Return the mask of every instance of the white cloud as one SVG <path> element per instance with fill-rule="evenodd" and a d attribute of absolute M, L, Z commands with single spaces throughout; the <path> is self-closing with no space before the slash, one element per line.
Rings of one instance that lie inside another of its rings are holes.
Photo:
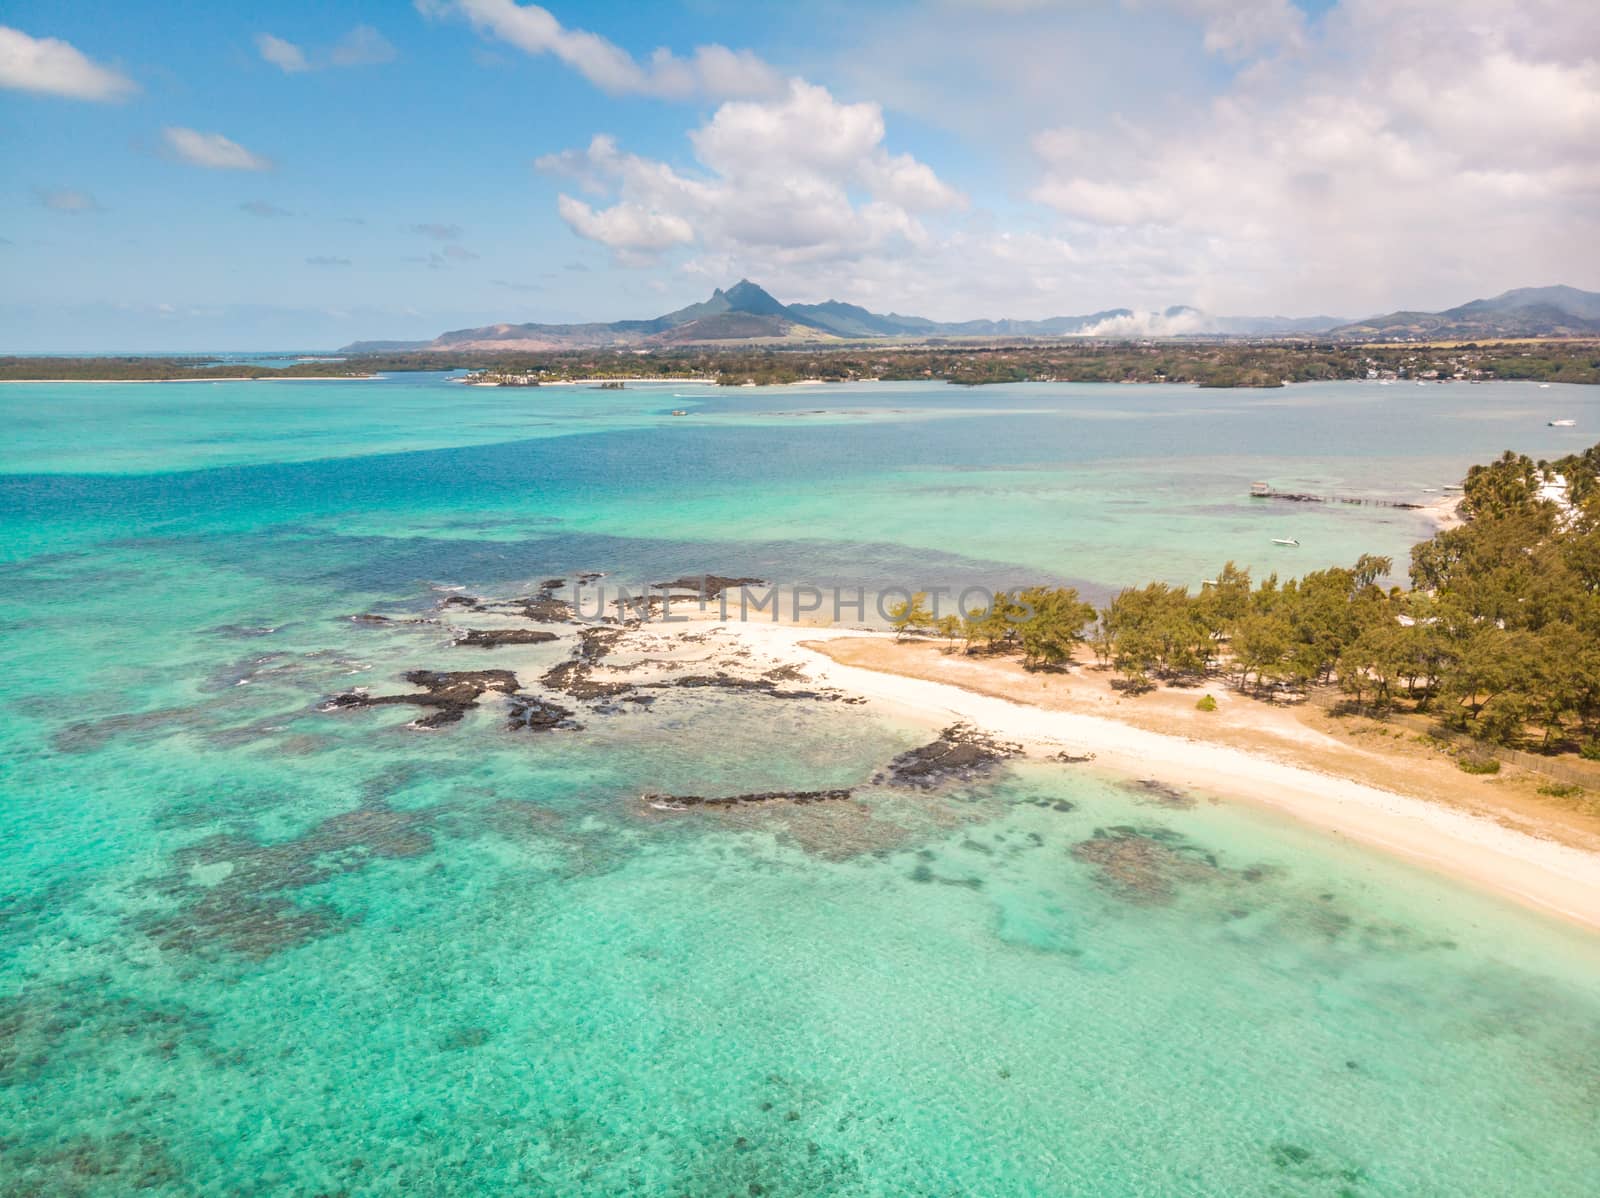
<path fill-rule="evenodd" d="M 437 222 L 415 224 L 411 226 L 411 231 L 434 240 L 445 241 L 454 241 L 459 239 L 464 231 L 459 225 Z"/>
<path fill-rule="evenodd" d="M 0 87 L 90 101 L 111 101 L 123 99 L 137 91 L 137 85 L 119 73 L 94 62 L 67 42 L 51 38 L 34 38 L 14 28 L 0 25 Z"/>
<path fill-rule="evenodd" d="M 266 201 L 260 200 L 245 201 L 239 205 L 240 210 L 258 218 L 267 219 L 285 218 L 293 215 L 290 211 Z"/>
<path fill-rule="evenodd" d="M 367 25 L 358 25 L 350 30 L 324 54 L 308 55 L 304 49 L 295 43 L 269 33 L 256 34 L 255 43 L 262 59 L 288 73 L 301 73 L 325 67 L 349 67 L 384 64 L 397 58 L 396 48 L 376 29 Z"/>
<path fill-rule="evenodd" d="M 694 229 L 685 218 L 672 213 L 651 211 L 635 203 L 622 201 L 598 213 L 590 205 L 566 195 L 558 198 L 558 213 L 578 235 L 624 252 L 652 253 L 692 242 L 695 237 Z"/>
<path fill-rule="evenodd" d="M 34 191 L 40 204 L 49 210 L 69 215 L 99 212 L 104 210 L 93 196 L 84 192 L 67 188 L 42 189 Z"/>
<path fill-rule="evenodd" d="M 298 45 L 269 33 L 258 33 L 254 39 L 261 58 L 270 64 L 276 66 L 286 73 L 298 73 L 308 71 L 311 67 L 303 51 Z"/>
<path fill-rule="evenodd" d="M 1416 0 L 1400 7 L 1375 0 L 1344 0 L 1288 60 L 1261 61 L 1187 116 L 1127 123 L 1086 121 L 1032 139 L 1042 170 L 1029 195 L 1060 213 L 1079 245 L 1103 254 L 1108 280 L 1133 267 L 1136 250 L 1180 285 L 1176 298 L 1221 310 L 1328 310 L 1357 314 L 1399 306 L 1438 307 L 1513 286 L 1564 280 L 1593 286 L 1600 272 L 1600 33 L 1570 5 L 1534 0 L 1537 12 L 1518 0 Z"/>
<path fill-rule="evenodd" d="M 334 45 L 329 55 L 330 64 L 337 67 L 348 67 L 370 65 L 380 65 L 394 60 L 398 56 L 395 48 L 377 29 L 367 25 L 358 25 L 351 30 Z"/>
<path fill-rule="evenodd" d="M 1165 9 L 1202 26 L 1204 49 L 1233 58 L 1267 50 L 1303 45 L 1306 33 L 1306 16 L 1292 0 L 1121 0 L 1123 9 Z M 1082 9 L 1096 7 L 1081 0 L 943 0 L 949 8 L 966 8 L 1006 15 L 1035 15 L 1045 9 Z"/>
<path fill-rule="evenodd" d="M 193 165 L 211 169 L 262 171 L 272 169 L 271 161 L 254 153 L 219 133 L 206 133 L 183 127 L 170 126 L 163 129 L 163 136 L 169 150 L 178 158 Z"/>
<path fill-rule="evenodd" d="M 695 246 L 709 254 L 768 266 L 805 261 L 840 261 L 927 245 L 930 237 L 916 214 L 958 210 L 965 198 L 910 155 L 891 155 L 883 145 L 885 130 L 881 109 L 873 103 L 841 104 L 823 88 L 793 79 L 781 100 L 727 102 L 688 137 L 703 171 L 689 176 L 662 162 L 622 152 L 611 137 L 597 135 L 586 149 L 540 158 L 540 169 L 572 176 L 587 190 L 612 201 L 602 208 L 565 194 L 559 199 L 558 212 L 578 235 L 608 246 L 629 262 L 639 263 L 674 247 Z"/>
<path fill-rule="evenodd" d="M 492 36 L 533 56 L 551 55 L 583 75 L 590 83 L 611 94 L 643 94 L 675 99 L 703 96 L 715 99 L 775 95 L 785 86 L 782 76 L 754 54 L 713 44 L 699 47 L 687 58 L 661 47 L 643 64 L 618 45 L 595 33 L 563 26 L 551 12 L 537 5 L 518 5 L 512 0 L 414 0 L 419 13 L 432 18 L 460 16 L 482 35 Z"/>
<path fill-rule="evenodd" d="M 1290 0 L 1144 0 L 1154 5 L 1166 7 L 1199 23 L 1203 30 L 1203 44 L 1206 50 L 1235 59 L 1268 50 L 1302 47 L 1306 42 L 1306 21 L 1303 12 Z M 1138 7 L 1142 0 L 1123 0 L 1128 7 Z"/>

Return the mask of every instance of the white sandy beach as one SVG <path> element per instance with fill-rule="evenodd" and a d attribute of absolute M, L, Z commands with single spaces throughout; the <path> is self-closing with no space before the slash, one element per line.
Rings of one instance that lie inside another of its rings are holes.
<path fill-rule="evenodd" d="M 1112 719 L 1019 704 L 939 682 L 839 664 L 806 644 L 843 637 L 880 637 L 886 634 L 764 623 L 717 624 L 718 635 L 768 661 L 800 662 L 814 681 L 863 697 L 903 717 L 936 728 L 963 720 L 1005 739 L 1022 742 L 1031 754 L 1094 753 L 1096 767 L 1270 807 L 1328 833 L 1389 852 L 1460 880 L 1592 928 L 1600 929 L 1600 855 L 1537 837 L 1473 814 L 1237 748 L 1143 729 Z M 654 636 L 681 634 L 684 626 L 647 625 Z M 687 627 L 703 634 L 707 624 L 697 621 Z"/>

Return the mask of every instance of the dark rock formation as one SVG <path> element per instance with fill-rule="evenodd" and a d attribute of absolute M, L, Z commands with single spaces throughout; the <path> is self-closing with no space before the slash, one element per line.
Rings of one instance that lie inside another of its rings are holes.
<path fill-rule="evenodd" d="M 667 681 L 643 684 L 644 689 L 694 689 L 707 688 L 760 693 L 780 699 L 815 700 L 836 701 L 849 700 L 845 693 L 838 690 L 784 689 L 768 677 L 744 678 L 720 671 L 709 675 L 686 675 Z"/>
<path fill-rule="evenodd" d="M 253 625 L 235 624 L 229 623 L 206 630 L 210 633 L 225 636 L 243 638 L 255 638 L 274 634 L 279 631 L 280 626 L 272 625 Z"/>
<path fill-rule="evenodd" d="M 624 628 L 613 626 L 589 626 L 580 630 L 571 658 L 547 671 L 541 678 L 542 685 L 583 701 L 610 699 L 631 694 L 635 689 L 632 684 L 621 682 L 600 683 L 591 679 L 592 670 L 611 650 L 625 632 Z"/>
<path fill-rule="evenodd" d="M 512 730 L 547 731 L 557 729 L 579 730 L 583 726 L 572 719 L 572 711 L 555 703 L 534 696 L 516 695 L 510 699 L 507 727 Z"/>
<path fill-rule="evenodd" d="M 1095 866 L 1100 884 L 1127 901 L 1147 905 L 1161 905 L 1172 901 L 1180 884 L 1215 879 L 1222 873 L 1215 857 L 1168 828 L 1121 825 L 1095 829 L 1091 837 L 1072 848 L 1074 858 Z"/>
<path fill-rule="evenodd" d="M 848 788 L 806 791 L 753 792 L 723 797 L 709 797 L 694 795 L 674 795 L 646 793 L 641 800 L 662 809 L 702 807 L 732 807 L 749 804 L 759 804 L 783 801 L 798 804 L 846 800 L 852 797 L 853 791 Z"/>
<path fill-rule="evenodd" d="M 521 597 L 508 601 L 507 605 L 524 618 L 537 623 L 563 623 L 573 619 L 572 605 L 554 595 L 553 588 L 546 584 L 532 597 Z"/>
<path fill-rule="evenodd" d="M 651 584 L 654 589 L 661 591 L 687 591 L 709 600 L 718 598 L 724 591 L 741 587 L 766 585 L 764 579 L 749 577 L 727 577 L 707 574 L 700 576 L 686 576 L 670 581 Z"/>
<path fill-rule="evenodd" d="M 393 695 L 373 696 L 361 690 L 346 692 L 330 697 L 323 710 L 391 705 L 413 705 L 434 709 L 432 714 L 418 718 L 413 725 L 419 728 L 436 728 L 459 721 L 468 709 L 475 707 L 480 696 L 488 690 L 510 695 L 520 688 L 514 673 L 504 670 L 491 670 L 448 672 L 416 670 L 403 675 L 411 685 L 423 687 L 423 691 Z"/>
<path fill-rule="evenodd" d="M 1053 810 L 1063 813 L 1069 813 L 1076 810 L 1076 804 L 1068 800 L 1040 797 L 1028 801 L 1033 805 L 1039 808 Z"/>
<path fill-rule="evenodd" d="M 1128 784 L 1131 789 L 1143 797 L 1145 801 L 1171 809 L 1186 809 L 1194 807 L 1197 803 L 1195 796 L 1177 787 L 1152 779 L 1141 779 Z"/>
<path fill-rule="evenodd" d="M 556 634 L 541 630 L 519 629 L 469 629 L 456 638 L 455 645 L 491 648 L 513 644 L 536 644 L 553 642 L 559 639 Z"/>
<path fill-rule="evenodd" d="M 1021 745 L 995 739 L 967 724 L 958 723 L 943 730 L 938 739 L 927 745 L 900 754 L 875 778 L 876 782 L 927 790 L 932 789 L 951 782 L 973 780 L 989 774 L 1001 761 L 1021 755 Z"/>
<path fill-rule="evenodd" d="M 546 672 L 539 681 L 547 688 L 561 692 L 575 699 L 585 702 L 630 696 L 634 689 L 632 684 L 624 682 L 595 682 L 591 676 L 591 667 L 579 660 L 570 660 L 561 663 Z"/>

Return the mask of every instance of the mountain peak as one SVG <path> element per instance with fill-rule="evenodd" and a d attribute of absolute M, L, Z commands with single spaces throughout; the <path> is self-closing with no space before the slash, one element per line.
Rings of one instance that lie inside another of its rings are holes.
<path fill-rule="evenodd" d="M 1118 338 L 1220 334 L 1224 336 L 1325 335 L 1341 339 L 1382 340 L 1448 336 L 1454 338 L 1593 336 L 1600 332 L 1600 294 L 1562 285 L 1517 289 L 1441 312 L 1403 311 L 1346 324 L 1330 317 L 1217 317 L 1180 304 L 1152 314 L 1121 307 L 1083 315 L 1030 319 L 943 321 L 876 311 L 836 300 L 785 305 L 747 277 L 726 288 L 716 288 L 708 299 L 650 319 L 564 325 L 502 324 L 448 332 L 420 347 L 427 349 L 547 350 L 713 343 L 764 344 L 895 339 L 1052 338 L 1082 336 Z M 397 348 L 380 344 L 360 346 L 365 351 Z"/>
<path fill-rule="evenodd" d="M 720 295 L 731 305 L 731 310 L 762 315 L 780 315 L 785 313 L 785 306 L 757 284 L 743 278 Z"/>

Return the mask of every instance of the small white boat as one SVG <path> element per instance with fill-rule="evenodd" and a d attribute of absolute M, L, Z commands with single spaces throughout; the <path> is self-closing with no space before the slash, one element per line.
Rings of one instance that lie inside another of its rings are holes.
<path fill-rule="evenodd" d="M 1253 497 L 1270 497 L 1271 493 L 1271 487 L 1269 483 L 1263 482 L 1252 482 L 1250 495 Z"/>
<path fill-rule="evenodd" d="M 1539 384 L 1540 389 L 1548 389 L 1551 385 L 1548 383 Z"/>
<path fill-rule="evenodd" d="M 1566 428 L 1575 427 L 1576 421 L 1573 419 L 1552 419 L 1547 422 L 1547 427 L 1558 428 Z"/>
<path fill-rule="evenodd" d="M 1298 547 L 1300 543 L 1297 539 L 1289 538 L 1272 538 L 1275 545 L 1291 547 Z"/>

